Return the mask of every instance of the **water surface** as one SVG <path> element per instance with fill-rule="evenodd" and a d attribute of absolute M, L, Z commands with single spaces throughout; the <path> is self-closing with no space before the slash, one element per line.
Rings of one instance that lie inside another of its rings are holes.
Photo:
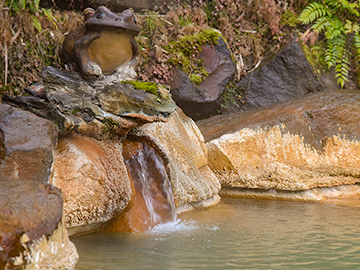
<path fill-rule="evenodd" d="M 97 233 L 75 237 L 71 239 L 77 247 L 80 257 L 76 270 L 95 269 L 101 270 L 124 269 L 281 269 L 360 269 L 360 209 L 359 204 L 350 204 L 346 205 L 275 201 L 267 201 L 231 198 L 223 198 L 222 203 L 213 208 L 200 211 L 194 211 L 182 214 L 176 223 L 171 223 L 159 225 L 152 230 L 144 233 Z"/>

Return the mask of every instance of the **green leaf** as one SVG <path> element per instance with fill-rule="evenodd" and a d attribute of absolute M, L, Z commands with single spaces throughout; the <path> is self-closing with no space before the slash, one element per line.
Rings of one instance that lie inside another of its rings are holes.
<path fill-rule="evenodd" d="M 31 17 L 32 19 L 32 23 L 34 27 L 39 31 L 37 32 L 41 32 L 42 31 L 42 27 L 40 22 L 36 16 L 32 15 Z"/>
<path fill-rule="evenodd" d="M 36 9 L 39 9 L 39 6 L 40 0 L 34 0 L 34 5 Z"/>
<path fill-rule="evenodd" d="M 58 27 L 56 18 L 54 17 L 51 9 L 46 9 L 42 8 L 43 11 L 48 21 L 52 22 L 56 30 L 58 30 Z"/>

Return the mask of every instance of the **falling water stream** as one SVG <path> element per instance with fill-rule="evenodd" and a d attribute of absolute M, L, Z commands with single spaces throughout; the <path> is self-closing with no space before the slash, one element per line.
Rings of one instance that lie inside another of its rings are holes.
<path fill-rule="evenodd" d="M 133 184 L 133 201 L 130 208 L 125 215 L 130 216 L 136 215 L 137 218 L 127 219 L 128 227 L 132 231 L 141 231 L 150 229 L 158 224 L 177 220 L 176 218 L 174 199 L 171 184 L 166 171 L 164 161 L 162 157 L 149 141 L 144 139 L 136 138 L 129 139 L 123 143 L 123 155 L 128 172 Z"/>

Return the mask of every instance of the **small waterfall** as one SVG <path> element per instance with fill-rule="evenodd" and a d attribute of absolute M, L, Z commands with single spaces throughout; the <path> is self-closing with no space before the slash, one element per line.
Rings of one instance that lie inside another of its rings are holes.
<path fill-rule="evenodd" d="M 176 220 L 176 216 L 174 200 L 171 184 L 165 169 L 164 160 L 155 148 L 146 140 L 140 138 L 132 139 L 130 138 L 123 143 L 123 154 L 126 166 L 130 177 L 133 182 L 133 188 L 134 194 L 133 205 L 136 209 L 138 218 L 143 218 L 144 226 L 147 229 L 152 229 L 156 224 L 164 223 Z"/>

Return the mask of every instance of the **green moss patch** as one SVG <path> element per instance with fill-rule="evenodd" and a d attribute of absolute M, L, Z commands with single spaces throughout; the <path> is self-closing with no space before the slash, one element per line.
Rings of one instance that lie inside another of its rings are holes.
<path fill-rule="evenodd" d="M 158 87 L 158 83 L 152 82 L 144 82 L 133 80 L 131 81 L 123 81 L 120 83 L 125 84 L 129 84 L 133 86 L 137 89 L 145 90 L 147 92 L 155 95 L 159 97 L 159 95 L 157 91 Z"/>

